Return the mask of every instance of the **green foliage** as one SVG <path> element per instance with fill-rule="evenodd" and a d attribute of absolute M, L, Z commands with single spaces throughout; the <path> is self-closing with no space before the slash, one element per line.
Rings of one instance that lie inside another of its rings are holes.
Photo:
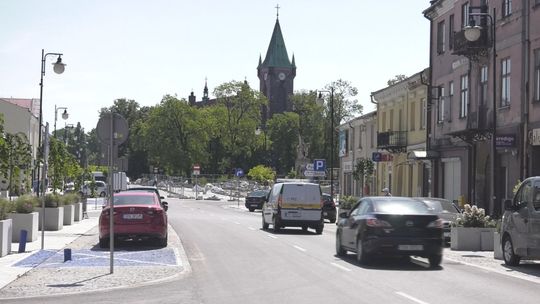
<path fill-rule="evenodd" d="M 39 201 L 37 197 L 30 195 L 25 195 L 18 197 L 15 201 L 15 212 L 18 213 L 32 213 L 37 205 Z"/>
<path fill-rule="evenodd" d="M 4 178 L 8 179 L 8 188 L 13 195 L 21 195 L 28 191 L 29 177 L 31 170 L 30 165 L 32 161 L 31 146 L 25 134 L 21 133 L 12 134 L 10 133 L 0 133 L 0 135 L 3 135 L 0 140 L 0 170 Z"/>
<path fill-rule="evenodd" d="M 460 217 L 453 223 L 453 226 L 460 227 L 467 227 L 488 228 L 496 228 L 497 222 L 485 214 L 485 210 L 474 205 L 472 207 L 469 203 L 464 205 L 464 210 Z"/>
<path fill-rule="evenodd" d="M 358 201 L 359 200 L 352 196 L 344 196 L 340 199 L 339 204 L 339 208 L 342 209 L 351 209 Z"/>
<path fill-rule="evenodd" d="M 11 211 L 12 208 L 12 204 L 7 200 L 3 198 L 0 198 L 0 220 L 4 220 L 8 218 L 7 216 Z"/>
<path fill-rule="evenodd" d="M 363 177 L 367 179 L 368 179 L 373 175 L 374 171 L 374 162 L 371 160 L 367 158 L 362 158 L 358 159 L 353 172 L 353 178 L 358 181 L 359 180 Z"/>
<path fill-rule="evenodd" d="M 60 195 L 60 200 L 61 200 L 63 205 L 71 205 L 79 202 L 80 201 L 80 197 L 78 194 L 74 193 L 67 193 L 61 196 Z"/>
<path fill-rule="evenodd" d="M 519 179 L 518 179 L 516 184 L 514 186 L 512 190 L 512 193 L 515 195 L 519 189 L 519 188 L 521 185 L 522 181 Z"/>
<path fill-rule="evenodd" d="M 291 168 L 287 174 L 286 177 L 289 178 L 293 179 L 297 178 L 297 174 L 295 169 L 293 168 Z"/>
<path fill-rule="evenodd" d="M 62 206 L 62 202 L 59 195 L 54 193 L 49 193 L 42 197 L 43 201 L 44 199 L 44 204 L 46 208 L 56 208 Z"/>
<path fill-rule="evenodd" d="M 272 181 L 275 179 L 276 173 L 272 168 L 262 165 L 257 165 L 249 170 L 248 174 L 247 174 L 249 178 L 258 182 L 259 183 L 263 184 L 269 182 L 267 181 Z"/>
<path fill-rule="evenodd" d="M 285 112 L 282 114 L 274 114 L 272 118 L 268 122 L 268 132 L 272 142 L 271 148 L 271 152 L 277 173 L 281 175 L 287 174 L 290 168 L 295 167 L 295 160 L 297 155 L 296 150 L 297 152 L 299 129 L 299 118 L 298 114 L 290 112 Z"/>

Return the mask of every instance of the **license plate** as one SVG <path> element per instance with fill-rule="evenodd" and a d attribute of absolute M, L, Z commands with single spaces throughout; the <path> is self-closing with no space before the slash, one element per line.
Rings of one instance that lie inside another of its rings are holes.
<path fill-rule="evenodd" d="M 398 250 L 409 251 L 418 251 L 423 250 L 423 245 L 398 245 Z"/>
<path fill-rule="evenodd" d="M 288 212 L 287 215 L 289 217 L 295 217 L 297 218 L 301 216 L 298 212 Z"/>
<path fill-rule="evenodd" d="M 129 219 L 127 220 L 138 219 L 142 219 L 143 217 L 143 215 L 141 214 L 123 214 L 123 219 Z"/>

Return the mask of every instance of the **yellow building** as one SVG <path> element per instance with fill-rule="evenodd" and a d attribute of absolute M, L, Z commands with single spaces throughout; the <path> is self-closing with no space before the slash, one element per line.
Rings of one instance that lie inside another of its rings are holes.
<path fill-rule="evenodd" d="M 429 196 L 429 163 L 426 159 L 427 87 L 425 83 L 428 78 L 428 70 L 426 69 L 405 79 L 397 81 L 385 88 L 372 93 L 372 102 L 377 103 L 377 144 L 378 152 L 372 155 L 377 164 L 377 187 L 379 192 L 384 188 L 389 188 L 393 196 Z"/>

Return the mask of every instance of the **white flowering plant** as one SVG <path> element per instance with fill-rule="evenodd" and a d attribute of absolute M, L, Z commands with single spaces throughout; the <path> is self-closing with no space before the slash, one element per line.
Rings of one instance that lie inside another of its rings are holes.
<path fill-rule="evenodd" d="M 457 219 L 453 224 L 453 226 L 458 227 L 464 227 L 487 228 L 495 228 L 498 223 L 489 216 L 485 214 L 485 210 L 483 208 L 479 208 L 475 205 L 465 204 L 463 213 Z"/>

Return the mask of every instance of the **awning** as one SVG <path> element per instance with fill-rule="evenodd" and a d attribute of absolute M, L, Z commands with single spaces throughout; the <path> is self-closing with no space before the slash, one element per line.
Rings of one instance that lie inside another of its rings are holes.
<path fill-rule="evenodd" d="M 439 153 L 436 151 L 415 150 L 414 150 L 413 151 L 409 151 L 407 154 L 407 159 L 419 160 L 424 159 L 432 159 L 437 158 L 439 157 Z"/>

